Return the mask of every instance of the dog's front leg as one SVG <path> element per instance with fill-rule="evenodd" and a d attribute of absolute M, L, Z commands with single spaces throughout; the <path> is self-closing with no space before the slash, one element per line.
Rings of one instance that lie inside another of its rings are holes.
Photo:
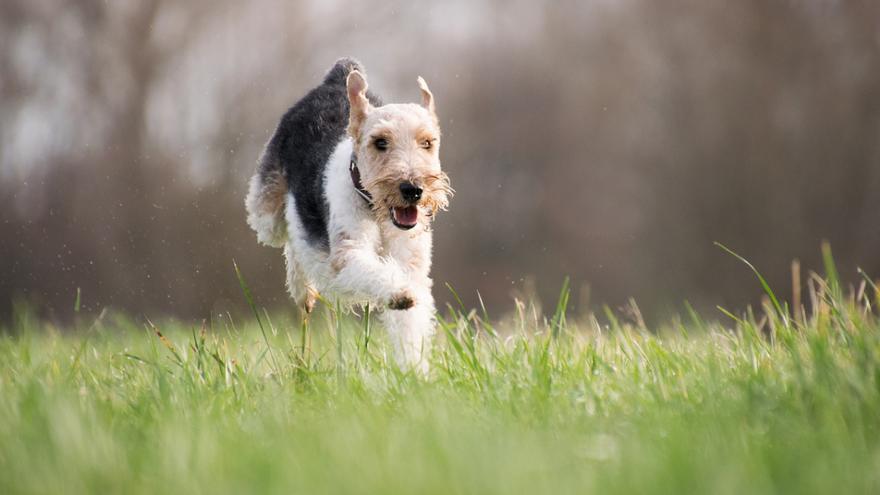
<path fill-rule="evenodd" d="M 407 288 L 408 276 L 394 259 L 380 257 L 370 246 L 344 243 L 332 250 L 330 263 L 335 275 L 333 282 L 335 291 L 360 299 L 365 299 L 376 302 L 393 310 L 407 310 L 415 304 L 416 296 Z"/>
<path fill-rule="evenodd" d="M 433 298 L 429 288 L 419 288 L 415 290 L 416 302 L 411 308 L 404 311 L 394 311 L 386 310 L 381 314 L 381 318 L 386 328 L 393 347 L 395 361 L 401 369 L 414 371 L 423 375 L 427 374 L 429 368 L 428 357 L 431 342 L 434 331 L 434 320 L 435 310 Z"/>

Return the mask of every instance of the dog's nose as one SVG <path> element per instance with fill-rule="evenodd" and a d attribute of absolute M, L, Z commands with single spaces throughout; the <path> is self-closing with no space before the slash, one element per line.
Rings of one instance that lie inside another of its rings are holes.
<path fill-rule="evenodd" d="M 409 182 L 404 182 L 399 186 L 403 199 L 408 202 L 413 203 L 419 201 L 422 195 L 423 190 L 420 188 Z"/>

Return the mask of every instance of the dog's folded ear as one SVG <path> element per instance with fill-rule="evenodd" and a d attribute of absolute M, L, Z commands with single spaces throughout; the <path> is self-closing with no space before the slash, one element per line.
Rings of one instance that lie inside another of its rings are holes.
<path fill-rule="evenodd" d="M 352 138 L 357 139 L 362 125 L 372 107 L 366 96 L 367 87 L 367 83 L 363 74 L 359 70 L 354 70 L 347 76 L 347 91 L 350 108 L 349 124 L 348 131 Z"/>
<path fill-rule="evenodd" d="M 433 95 L 428 86 L 425 80 L 420 75 L 417 80 L 419 87 L 421 91 L 422 101 L 422 106 L 436 119 L 434 99 Z"/>

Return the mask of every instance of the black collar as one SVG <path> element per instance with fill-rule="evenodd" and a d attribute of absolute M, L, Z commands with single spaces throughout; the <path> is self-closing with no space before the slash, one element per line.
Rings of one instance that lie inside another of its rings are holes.
<path fill-rule="evenodd" d="M 370 207 L 372 207 L 372 197 L 368 191 L 363 186 L 361 180 L 360 173 L 357 167 L 356 160 L 356 155 L 352 152 L 349 169 L 352 182 L 356 192 L 365 200 Z"/>

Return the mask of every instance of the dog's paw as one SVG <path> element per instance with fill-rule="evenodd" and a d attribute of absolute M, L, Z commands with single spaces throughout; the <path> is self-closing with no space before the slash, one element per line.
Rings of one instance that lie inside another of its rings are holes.
<path fill-rule="evenodd" d="M 393 310 L 405 310 L 409 309 L 413 307 L 415 303 L 413 296 L 407 291 L 402 291 L 392 296 L 389 301 L 388 307 Z"/>

